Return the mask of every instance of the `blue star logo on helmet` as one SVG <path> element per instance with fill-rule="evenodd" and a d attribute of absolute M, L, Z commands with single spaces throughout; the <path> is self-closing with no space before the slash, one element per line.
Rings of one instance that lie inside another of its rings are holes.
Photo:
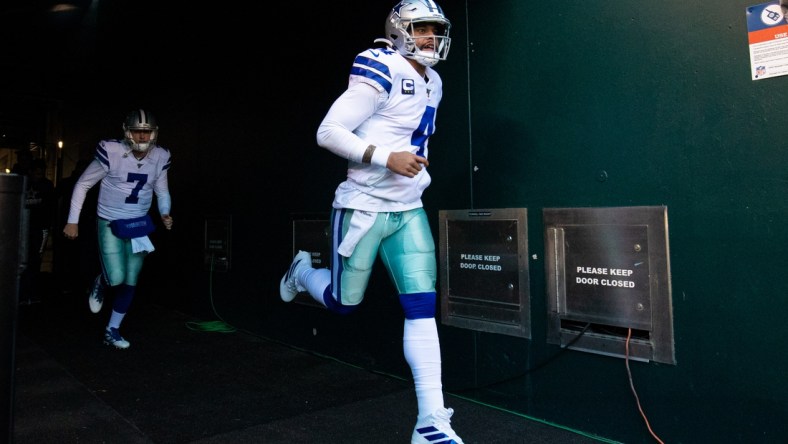
<path fill-rule="evenodd" d="M 400 12 L 401 8 L 410 3 L 408 2 L 401 2 L 395 6 L 394 7 L 392 11 L 397 15 L 400 15 Z"/>

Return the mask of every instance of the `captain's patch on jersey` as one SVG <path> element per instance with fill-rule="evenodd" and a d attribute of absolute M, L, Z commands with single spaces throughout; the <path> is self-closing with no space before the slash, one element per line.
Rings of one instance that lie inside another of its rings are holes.
<path fill-rule="evenodd" d="M 402 82 L 402 94 L 405 95 L 411 95 L 415 94 L 415 81 L 412 79 L 403 79 Z"/>

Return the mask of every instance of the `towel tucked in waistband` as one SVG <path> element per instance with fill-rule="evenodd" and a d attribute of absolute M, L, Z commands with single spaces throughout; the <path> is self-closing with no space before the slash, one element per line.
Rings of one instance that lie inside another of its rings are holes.
<path fill-rule="evenodd" d="M 153 252 L 155 249 L 153 245 L 148 236 L 144 236 L 140 237 L 131 239 L 131 242 L 133 253 L 146 252 Z"/>
<path fill-rule="evenodd" d="M 352 254 L 357 244 L 361 239 L 369 230 L 374 224 L 378 213 L 358 210 L 354 210 L 352 214 L 348 231 L 339 246 L 336 252 L 345 257 L 350 257 Z"/>

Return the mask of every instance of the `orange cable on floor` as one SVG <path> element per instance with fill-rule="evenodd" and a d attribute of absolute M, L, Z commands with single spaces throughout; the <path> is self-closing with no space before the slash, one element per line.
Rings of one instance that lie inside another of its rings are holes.
<path fill-rule="evenodd" d="M 629 345 L 632 332 L 632 328 L 629 328 L 627 337 L 625 345 L 626 354 L 625 361 L 630 387 L 636 400 L 639 411 L 645 422 L 650 434 L 661 444 L 665 443 L 654 433 L 644 412 L 642 408 L 636 391 L 634 386 L 630 369 L 629 364 Z"/>

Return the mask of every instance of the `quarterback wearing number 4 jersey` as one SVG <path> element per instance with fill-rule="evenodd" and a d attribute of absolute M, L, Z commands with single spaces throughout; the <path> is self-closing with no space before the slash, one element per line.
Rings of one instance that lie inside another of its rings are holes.
<path fill-rule="evenodd" d="M 63 231 L 66 238 L 75 239 L 78 235 L 78 222 L 88 190 L 100 182 L 97 210 L 97 232 L 102 273 L 96 278 L 88 299 L 90 309 L 96 314 L 101 310 L 106 293 L 114 298 L 111 317 L 104 333 L 104 343 L 124 350 L 131 345 L 119 333 L 120 324 L 125 316 L 135 293 L 138 278 L 144 258 L 155 249 L 147 235 L 155 228 L 148 214 L 155 194 L 162 223 L 167 230 L 171 229 L 172 221 L 170 214 L 171 201 L 168 184 L 168 172 L 171 162 L 169 151 L 157 145 L 158 126 L 150 112 L 140 109 L 129 113 L 123 126 L 125 136 L 124 140 L 103 140 L 97 146 L 93 161 L 81 175 L 74 187 L 68 219 Z"/>
<path fill-rule="evenodd" d="M 431 181 L 428 171 L 428 139 L 435 131 L 436 111 L 442 97 L 442 79 L 432 67 L 448 55 L 450 23 L 439 6 L 432 0 L 403 0 L 390 11 L 385 24 L 385 38 L 376 40 L 381 46 L 365 50 L 356 56 L 352 65 L 347 89 L 334 101 L 317 130 L 317 144 L 348 161 L 347 178 L 336 187 L 331 214 L 332 248 L 330 260 L 331 268 L 313 269 L 310 252 L 298 251 L 280 283 L 280 298 L 289 303 L 300 293 L 307 292 L 314 301 L 335 313 L 344 314 L 354 311 L 364 299 L 374 263 L 380 257 L 397 292 L 404 316 L 403 353 L 413 375 L 418 411 L 411 439 L 411 444 L 463 444 L 449 423 L 454 409 L 445 408 L 442 389 L 440 345 L 435 317 L 437 268 L 434 241 L 421 197 Z"/>
<path fill-rule="evenodd" d="M 326 147 L 336 154 L 349 159 L 347 180 L 338 186 L 333 208 L 350 208 L 367 211 L 402 211 L 422 207 L 421 196 L 432 180 L 424 167 L 412 178 L 395 173 L 385 168 L 390 152 L 406 150 L 428 159 L 428 139 L 435 131 L 436 110 L 442 96 L 442 85 L 439 73 L 427 66 L 425 77 L 420 76 L 395 49 L 367 49 L 355 58 L 351 71 L 348 89 L 337 104 L 347 99 L 355 106 L 333 105 L 325 118 L 320 136 L 330 144 Z M 360 139 L 346 142 L 340 133 L 332 131 L 337 127 L 342 128 L 342 123 L 353 126 L 360 117 L 367 119 L 360 122 L 354 132 Z M 368 162 L 363 163 L 363 156 L 369 145 L 376 146 Z M 371 86 L 379 92 L 374 102 L 365 90 Z"/>

